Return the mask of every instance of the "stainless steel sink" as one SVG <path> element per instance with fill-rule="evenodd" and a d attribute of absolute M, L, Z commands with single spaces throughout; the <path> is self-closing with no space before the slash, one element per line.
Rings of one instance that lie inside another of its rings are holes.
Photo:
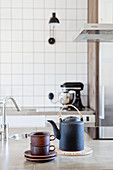
<path fill-rule="evenodd" d="M 9 138 L 17 140 L 23 139 L 27 139 L 28 138 L 28 134 L 15 134 L 9 137 Z"/>

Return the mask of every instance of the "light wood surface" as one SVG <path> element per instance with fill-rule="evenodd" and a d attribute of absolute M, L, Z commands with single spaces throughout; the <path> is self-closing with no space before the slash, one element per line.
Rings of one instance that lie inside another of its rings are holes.
<path fill-rule="evenodd" d="M 97 124 L 97 116 L 98 112 L 97 114 L 98 108 L 98 55 L 99 47 L 99 43 L 91 42 L 89 42 L 88 45 L 88 106 L 93 109 L 95 110 L 96 114 L 96 126 Z M 98 23 L 98 0 L 88 0 L 88 23 Z"/>
<path fill-rule="evenodd" d="M 89 147 L 84 147 L 84 150 L 80 151 L 72 152 L 59 150 L 58 146 L 55 151 L 56 151 L 58 155 L 62 155 L 73 156 L 83 156 L 88 155 L 93 153 L 93 150 Z"/>

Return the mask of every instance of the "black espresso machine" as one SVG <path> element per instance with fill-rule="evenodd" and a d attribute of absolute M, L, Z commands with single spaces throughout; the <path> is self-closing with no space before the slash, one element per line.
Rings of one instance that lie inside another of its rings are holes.
<path fill-rule="evenodd" d="M 60 86 L 62 89 L 62 93 L 61 91 L 58 95 L 58 101 L 56 102 L 53 101 L 54 97 L 54 94 L 53 93 L 49 93 L 48 98 L 49 96 L 49 98 L 52 102 L 52 103 L 56 104 L 54 103 L 60 102 L 62 105 L 71 104 L 75 106 L 81 111 L 85 109 L 85 108 L 82 103 L 81 98 L 81 96 L 80 91 L 83 90 L 84 86 L 83 83 L 79 82 L 67 82 L 63 84 Z M 71 111 L 75 109 L 71 107 L 67 107 L 66 110 Z"/>

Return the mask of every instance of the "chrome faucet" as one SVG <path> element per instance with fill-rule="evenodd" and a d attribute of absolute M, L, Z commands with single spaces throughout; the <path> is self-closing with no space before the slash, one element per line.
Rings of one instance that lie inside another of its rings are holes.
<path fill-rule="evenodd" d="M 21 109 L 17 103 L 17 102 L 14 97 L 10 96 L 6 97 L 3 101 L 0 101 L 1 104 L 3 104 L 3 111 L 2 109 L 3 114 L 3 118 L 2 131 L 2 138 L 3 140 L 7 140 L 8 138 L 8 129 L 7 131 L 8 128 L 6 122 L 6 108 L 8 107 L 6 107 L 9 100 L 11 100 L 14 104 L 17 110 L 17 111 L 21 111 Z"/>

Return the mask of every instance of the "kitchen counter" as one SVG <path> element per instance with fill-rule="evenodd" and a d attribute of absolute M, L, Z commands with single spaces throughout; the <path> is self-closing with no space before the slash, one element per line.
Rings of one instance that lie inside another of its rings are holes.
<path fill-rule="evenodd" d="M 71 169 L 72 170 L 78 169 L 79 170 L 84 170 L 82 169 L 89 170 L 100 170 L 107 169 L 105 170 L 111 169 L 113 170 L 113 140 L 92 140 L 85 132 L 85 146 L 91 147 L 93 149 L 93 153 L 92 155 L 82 156 L 57 156 L 55 160 L 50 162 L 41 163 L 37 163 L 29 162 L 25 160 L 23 155 L 24 151 L 29 149 L 29 142 L 30 142 L 29 138 L 17 140 L 11 139 L 10 138 L 8 142 L 4 142 L 0 141 L 0 170 L 27 170 L 45 170 L 43 169 L 50 170 L 54 170 L 52 169 L 59 170 L 63 170 L 63 169 L 67 170 Z M 44 128 L 29 128 L 25 129 L 19 128 L 21 129 L 10 129 L 9 134 L 10 137 L 12 134 L 21 133 L 28 133 L 41 130 L 42 131 L 52 131 L 52 128 L 48 127 Z M 54 143 L 57 147 L 58 145 L 58 139 L 51 143 Z"/>
<path fill-rule="evenodd" d="M 30 108 L 21 108 L 21 111 L 19 112 L 18 113 L 14 107 L 12 108 L 7 108 L 7 115 L 11 116 L 10 115 L 14 116 L 13 115 L 17 116 L 19 115 L 23 116 L 30 115 L 57 115 L 60 110 L 60 107 L 46 107 Z M 84 115 L 92 115 L 96 112 L 95 111 L 91 109 L 86 107 L 84 111 L 82 111 L 80 112 Z M 74 115 L 78 114 L 76 110 L 72 111 L 68 111 L 64 110 L 61 112 L 66 115 Z M 1 115 L 1 110 L 0 113 Z"/>

